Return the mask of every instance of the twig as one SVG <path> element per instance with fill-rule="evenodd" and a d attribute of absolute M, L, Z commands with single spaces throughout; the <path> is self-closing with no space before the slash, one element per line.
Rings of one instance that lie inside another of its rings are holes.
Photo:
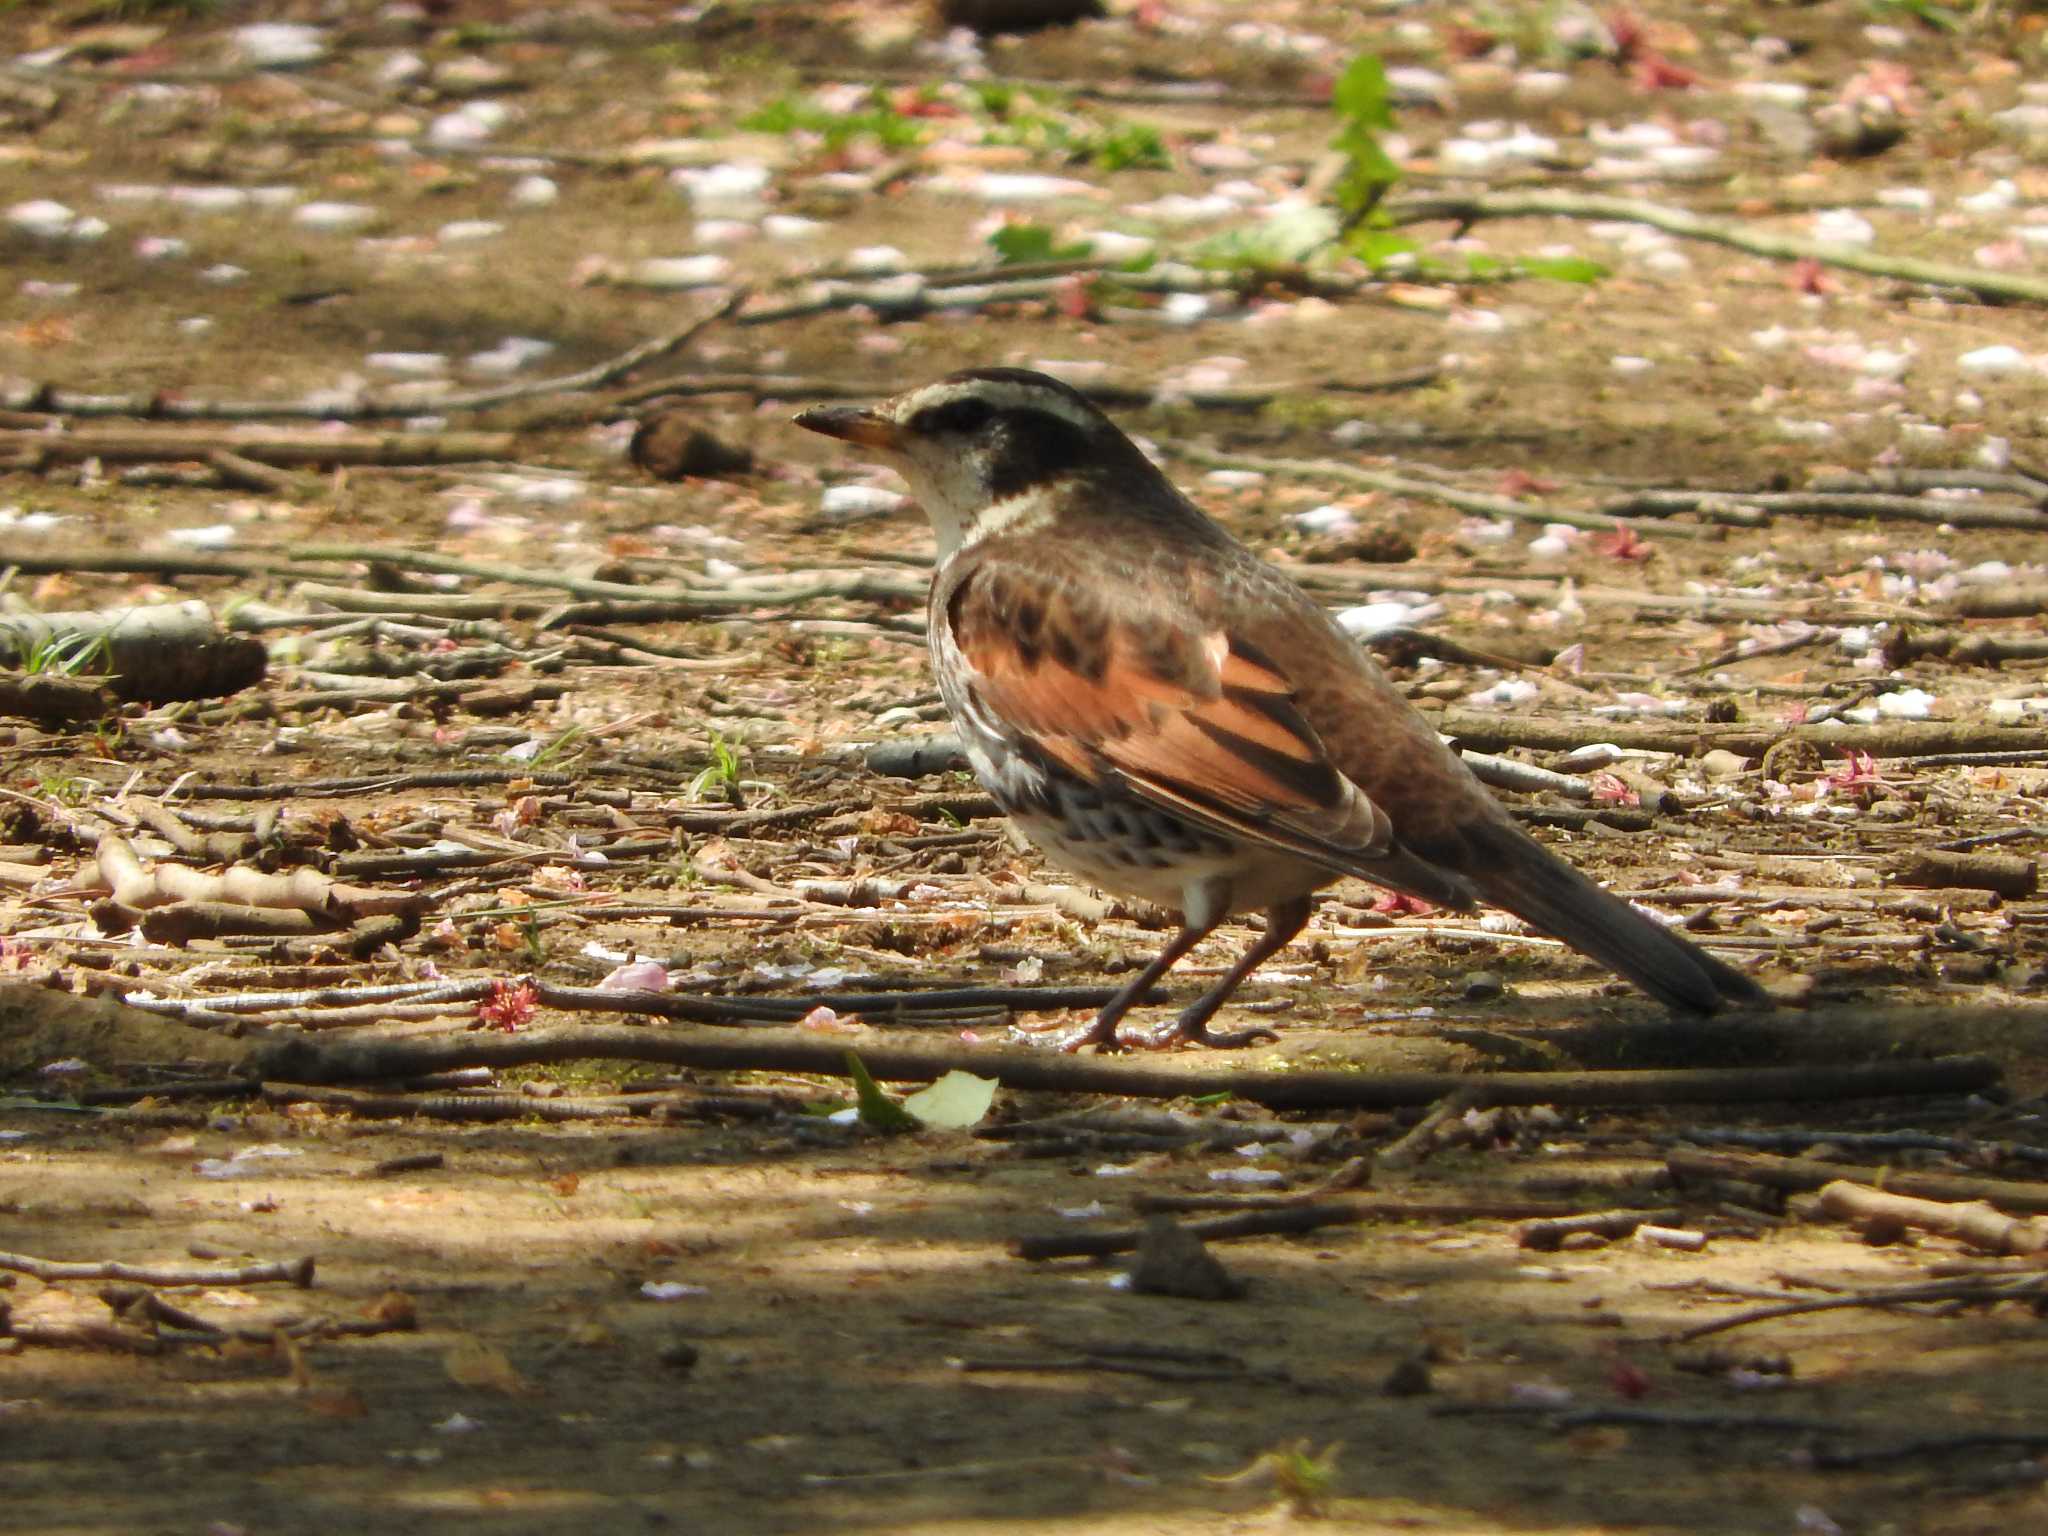
<path fill-rule="evenodd" d="M 1735 1146 L 1767 1151 L 1796 1152 L 1820 1144 L 1865 1152 L 1931 1151 L 1968 1159 L 1994 1158 L 2048 1164 L 2048 1148 L 2008 1142 L 1991 1141 L 1913 1130 L 1859 1132 L 1812 1128 L 1688 1127 L 1670 1139 L 1680 1143 Z"/>
<path fill-rule="evenodd" d="M 1670 1225 L 1681 1219 L 1681 1211 L 1671 1208 L 1656 1210 L 1619 1210 L 1585 1213 L 1526 1222 L 1516 1233 L 1518 1245 L 1526 1249 L 1546 1252 L 1559 1250 L 1569 1236 L 1588 1234 L 1611 1240 L 1626 1239 L 1643 1225 Z"/>
<path fill-rule="evenodd" d="M 575 393 L 601 387 L 645 364 L 689 345 L 705 328 L 733 316 L 750 296 L 745 288 L 728 294 L 716 307 L 661 335 L 638 344 L 609 360 L 575 373 L 423 400 L 415 395 L 396 400 L 367 395 L 349 399 L 254 401 L 212 400 L 171 394 L 87 395 L 44 384 L 0 394 L 0 406 L 75 417 L 112 416 L 190 420 L 359 420 L 416 415 L 427 409 L 437 414 L 478 411 L 539 395 Z M 511 438 L 507 435 L 498 450 L 455 457 L 509 458 Z M 366 460 L 356 462 L 452 462 L 446 458 Z M 255 458 L 244 443 L 230 439 L 224 446 Z M 416 434 L 424 442 L 432 442 L 434 434 Z"/>
<path fill-rule="evenodd" d="M 207 460 L 224 451 L 262 466 L 312 467 L 342 465 L 446 464 L 506 458 L 514 451 L 516 440 L 510 433 L 441 433 L 327 434 L 311 431 L 287 435 L 248 436 L 132 428 L 61 433 L 0 430 L 0 454 L 9 452 L 16 467 L 32 470 L 59 463 L 77 463 L 94 457 L 106 461 Z"/>
<path fill-rule="evenodd" d="M 1531 1216 L 1530 1202 L 1440 1202 L 1358 1199 L 1310 1205 L 1275 1206 L 1187 1223 L 1182 1229 L 1203 1242 L 1269 1235 L 1296 1235 L 1331 1226 L 1381 1221 L 1425 1220 L 1442 1222 L 1468 1220 L 1513 1220 Z M 1071 1257 L 1103 1257 L 1137 1248 L 1145 1233 L 1142 1227 L 1088 1232 L 1058 1232 L 1020 1238 L 1012 1243 L 1013 1256 L 1034 1262 Z"/>
<path fill-rule="evenodd" d="M 1408 1169 L 1418 1165 L 1433 1152 L 1447 1123 L 1464 1117 L 1468 1111 L 1482 1107 L 1488 1102 L 1484 1083 L 1475 1083 L 1462 1086 L 1435 1103 L 1411 1129 L 1377 1154 L 1375 1161 L 1381 1167 L 1392 1170 Z"/>
<path fill-rule="evenodd" d="M 1250 470 L 1277 476 L 1336 482 L 1442 504 L 1472 514 L 1546 524 L 1554 523 L 1611 534 L 1617 525 L 1613 515 L 1544 506 L 1489 493 L 1467 491 L 1445 484 L 1335 461 L 1277 458 L 1223 453 L 1177 439 L 1161 445 L 1168 453 L 1205 467 Z M 1706 537 L 1712 530 L 1688 526 L 1650 523 L 1642 531 L 1648 535 L 1678 538 Z"/>
<path fill-rule="evenodd" d="M 0 1270 L 9 1270 L 50 1282 L 78 1280 L 118 1280 L 147 1285 L 184 1286 L 233 1286 L 279 1282 L 305 1288 L 312 1286 L 316 1261 L 310 1256 L 291 1261 L 273 1261 L 218 1268 L 131 1264 L 115 1261 L 53 1261 L 22 1254 L 0 1252 Z"/>
<path fill-rule="evenodd" d="M 1434 717 L 1437 728 L 1466 748 L 1493 753 L 1514 747 L 1569 751 L 1596 741 L 1627 748 L 1690 756 L 1716 747 L 1756 758 L 1775 742 L 1787 739 L 1810 741 L 1828 751 L 1866 751 L 1879 758 L 1918 759 L 1940 754 L 1994 750 L 2048 750 L 2048 731 L 2038 727 L 1983 725 L 1966 722 L 1894 721 L 1865 726 L 1840 724 L 1763 727 L 1618 720 L 1596 717 L 1543 717 L 1453 709 Z"/>
<path fill-rule="evenodd" d="M 1390 200 L 1384 207 L 1395 225 L 1447 220 L 1463 224 L 1499 218 L 1546 217 L 1641 223 L 1679 237 L 1714 243 L 1778 261 L 1812 260 L 1824 265 L 1874 276 L 1970 292 L 1988 300 L 2048 303 L 2048 281 L 2028 276 L 1885 255 L 1858 247 L 1775 234 L 1706 218 L 1683 209 L 1636 199 L 1546 191 L 1440 195 Z"/>
<path fill-rule="evenodd" d="M 1954 1302 L 1969 1305 L 1990 1305 L 2001 1301 L 2037 1299 L 2048 1294 L 2048 1274 L 2028 1274 L 2018 1278 L 1960 1279 L 1876 1289 L 1844 1295 L 1787 1302 L 1755 1308 L 1668 1334 L 1665 1342 L 1682 1343 L 1759 1322 L 1798 1315 L 1851 1308 L 1883 1308 L 1927 1302 Z"/>
<path fill-rule="evenodd" d="M 1789 1191 L 1817 1190 L 1838 1180 L 1884 1187 L 1895 1192 L 1932 1200 L 1957 1201 L 1981 1200 L 2005 1210 L 2037 1214 L 2048 1213 L 2048 1184 L 1921 1172 L 1894 1168 L 1870 1168 L 1814 1160 L 1699 1151 L 1676 1147 L 1667 1154 L 1666 1162 L 1674 1177 L 1734 1180 Z"/>
<path fill-rule="evenodd" d="M 1994 507 L 1878 493 L 1830 493 L 1808 492 L 1766 493 L 1654 490 L 1637 492 L 1602 503 L 1600 511 L 1614 518 L 1655 518 L 1678 513 L 1706 511 L 1722 505 L 1734 505 L 1786 516 L 1838 517 L 1915 522 L 1959 527 L 2018 529 L 2036 532 L 2048 530 L 2048 517 L 2033 507 Z"/>

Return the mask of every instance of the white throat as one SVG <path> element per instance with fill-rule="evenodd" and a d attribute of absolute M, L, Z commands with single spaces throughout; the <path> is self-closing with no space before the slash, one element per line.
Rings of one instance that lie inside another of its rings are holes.
<path fill-rule="evenodd" d="M 939 563 L 998 534 L 1032 531 L 1049 523 L 1055 512 L 1053 486 L 1035 486 L 1005 498 L 990 501 L 978 480 L 957 471 L 932 473 L 930 467 L 911 460 L 898 466 L 934 528 Z"/>

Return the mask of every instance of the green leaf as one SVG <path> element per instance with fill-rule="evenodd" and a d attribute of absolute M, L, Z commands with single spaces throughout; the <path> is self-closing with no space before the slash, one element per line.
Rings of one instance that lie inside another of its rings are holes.
<path fill-rule="evenodd" d="M 1255 224 L 1225 231 L 1197 243 L 1188 255 L 1197 265 L 1216 270 L 1257 273 L 1299 267 L 1332 243 L 1338 232 L 1336 217 L 1325 207 L 1291 206 Z"/>
<path fill-rule="evenodd" d="M 997 1086 L 996 1082 L 955 1069 L 949 1072 L 928 1087 L 908 1096 L 901 1107 L 927 1128 L 946 1129 L 965 1129 L 978 1123 L 988 1114 Z"/>
<path fill-rule="evenodd" d="M 988 235 L 987 241 L 1004 266 L 1084 259 L 1090 253 L 1087 243 L 1059 244 L 1049 226 L 1028 222 L 1005 224 Z"/>
<path fill-rule="evenodd" d="M 1353 60 L 1332 89 L 1332 106 L 1350 124 L 1370 130 L 1387 130 L 1393 127 L 1391 96 L 1381 59 L 1376 54 L 1366 53 Z"/>
<path fill-rule="evenodd" d="M 1599 262 L 1580 257 L 1545 258 L 1524 257 L 1517 264 L 1518 270 L 1529 276 L 1563 282 L 1589 285 L 1605 279 L 1610 270 Z"/>
<path fill-rule="evenodd" d="M 859 1121 L 871 1128 L 888 1134 L 918 1129 L 918 1121 L 881 1090 L 856 1053 L 849 1051 L 845 1056 L 847 1067 L 856 1089 Z"/>
<path fill-rule="evenodd" d="M 1369 267 L 1376 270 L 1396 256 L 1413 253 L 1416 245 L 1412 239 L 1386 230 L 1362 226 L 1352 230 L 1346 238 L 1347 248 Z"/>

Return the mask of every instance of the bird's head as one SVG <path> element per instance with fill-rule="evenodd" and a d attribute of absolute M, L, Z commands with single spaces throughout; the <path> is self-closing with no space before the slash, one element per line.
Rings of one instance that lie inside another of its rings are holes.
<path fill-rule="evenodd" d="M 1098 482 L 1117 499 L 1143 496 L 1164 484 L 1161 476 L 1131 440 L 1077 390 L 1046 375 L 1022 369 L 990 368 L 963 371 L 865 408 L 815 407 L 796 416 L 796 425 L 870 449 L 904 477 L 936 529 L 941 558 L 992 533 L 1016 530 L 1052 517 L 1064 492 L 1083 482 Z"/>

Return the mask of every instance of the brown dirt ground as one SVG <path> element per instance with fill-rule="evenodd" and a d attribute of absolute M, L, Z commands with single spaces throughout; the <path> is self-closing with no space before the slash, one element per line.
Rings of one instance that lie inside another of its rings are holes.
<path fill-rule="evenodd" d="M 1128 1295 L 1092 1263 L 1022 1264 L 1006 1245 L 1097 1199 L 1120 1221 L 1134 1196 L 1212 1192 L 1233 1151 L 1131 1152 L 1075 1141 L 1050 1158 L 959 1133 L 887 1140 L 805 1119 L 458 1126 L 229 1102 L 73 1118 L 27 1100 L 0 1104 L 0 1247 L 53 1258 L 318 1257 L 316 1289 L 178 1293 L 215 1323 L 258 1330 L 287 1315 L 363 1316 L 400 1293 L 418 1329 L 309 1344 L 299 1373 L 267 1343 L 128 1354 L 31 1348 L 0 1355 L 0 1528 L 43 1533 L 609 1530 L 1228 1531 L 1320 1516 L 1336 1529 L 1465 1533 L 2015 1532 L 2043 1523 L 2042 1473 L 1997 1447 L 1820 1472 L 1763 1415 L 1834 1422 L 1853 1444 L 2043 1425 L 2042 1324 L 2034 1312 L 1819 1313 L 1680 1348 L 1662 1335 L 1741 1304 L 1699 1285 L 1896 1284 L 1959 1254 L 1943 1242 L 1868 1248 L 1844 1232 L 1694 1193 L 1685 1219 L 1716 1234 L 1698 1255 L 1631 1245 L 1531 1256 L 1502 1222 L 1380 1224 L 1220 1249 L 1250 1293 L 1233 1304 Z M 759 285 L 884 241 L 919 263 L 961 260 L 986 209 L 921 195 L 845 197 L 796 148 L 731 132 L 742 112 L 816 77 L 936 78 L 910 51 L 922 13 L 864 5 L 731 11 L 693 31 L 631 32 L 669 9 L 623 5 L 542 25 L 525 6 L 446 4 L 418 36 L 346 3 L 320 10 L 346 45 L 308 78 L 200 78 L 226 14 L 111 50 L 122 77 L 197 83 L 201 94 L 145 106 L 96 81 L 8 119 L 0 205 L 51 196 L 117 224 L 90 247 L 0 233 L 7 279 L 80 283 L 73 298 L 6 305 L 0 374 L 88 389 L 279 399 L 333 384 L 372 351 L 475 351 L 511 334 L 552 340 L 546 371 L 584 368 L 673 325 L 696 299 L 569 281 L 578 264 L 689 250 L 689 214 L 658 171 L 555 163 L 562 199 L 543 215 L 504 213 L 508 171 L 457 155 L 390 159 L 366 141 L 452 103 L 372 90 L 376 63 L 401 43 L 437 62 L 479 53 L 517 76 L 515 141 L 574 153 L 715 132 L 782 165 L 778 206 L 826 220 L 826 239 L 734 255 Z M 1083 925 L 1017 891 L 1042 872 L 986 819 L 956 829 L 907 786 L 862 768 L 887 709 L 932 702 L 909 603 L 846 602 L 634 628 L 661 656 L 566 663 L 567 696 L 500 721 L 420 706 L 301 713 L 290 656 L 254 697 L 93 736 L 0 725 L 0 784 L 66 876 L 84 855 L 62 832 L 187 775 L 214 782 L 499 765 L 515 741 L 557 741 L 576 781 L 509 834 L 547 852 L 612 823 L 584 794 L 632 790 L 628 822 L 661 832 L 721 740 L 741 748 L 751 805 L 852 799 L 880 809 L 769 837 L 698 838 L 584 880 L 563 861 L 449 900 L 450 933 L 346 969 L 363 982 L 528 971 L 587 984 L 610 968 L 585 945 L 652 953 L 734 993 L 770 985 L 756 967 L 831 966 L 878 986 L 1099 982 L 1142 962 L 1159 933 L 1135 914 Z M 1897 421 L 1850 396 L 1851 376 L 1745 340 L 1773 324 L 1916 349 L 1902 408 L 1949 431 L 1925 460 L 1962 465 L 1988 436 L 2029 455 L 2047 402 L 2038 376 L 1971 387 L 1952 359 L 1996 342 L 2044 352 L 2041 317 L 1843 275 L 1818 296 L 1759 259 L 1690 247 L 1691 273 L 1466 288 L 1456 303 L 1506 317 L 1490 339 L 1384 291 L 1344 299 L 1321 324 L 1072 320 L 1040 305 L 886 326 L 853 312 L 709 334 L 673 371 L 764 369 L 901 387 L 963 364 L 1099 357 L 1140 382 L 1222 352 L 1289 390 L 1263 412 L 1130 412 L 1134 429 L 1249 454 L 1333 454 L 1327 428 L 1354 415 L 1413 432 L 1399 450 L 1483 490 L 1525 471 L 1584 499 L 1640 482 L 1760 489 L 1890 448 Z M 1716 932 L 1773 984 L 1841 1005 L 1743 1046 L 1657 1029 L 1655 1011 L 1565 953 L 1374 921 L 1354 886 L 1243 999 L 1276 1006 L 1286 1040 L 1247 1063 L 1531 1067 L 1977 1049 L 1999 1056 L 2010 1101 L 1571 1114 L 1435 1157 L 1408 1182 L 1418 1197 L 1614 1199 L 1689 1124 L 1927 1129 L 2040 1142 L 2042 904 L 1838 916 L 1828 905 L 1731 912 Z M 513 411 L 469 425 L 521 428 L 519 462 L 581 471 L 592 489 L 561 512 L 510 503 L 480 470 L 328 475 L 280 498 L 0 471 L 0 503 L 70 518 L 54 535 L 0 526 L 0 551 L 167 549 L 170 531 L 232 522 L 242 555 L 341 541 L 660 581 L 703 570 L 699 526 L 736 541 L 711 552 L 749 571 L 918 570 L 929 540 L 915 521 L 822 523 L 816 488 L 846 466 L 784 424 L 791 402 L 718 396 L 692 409 L 764 460 L 754 481 L 651 487 L 592 434 Z M 1669 686 L 1743 636 L 1739 622 L 1603 601 L 1599 591 L 1774 580 L 1788 618 L 1883 605 L 1870 558 L 1935 545 L 1959 564 L 2039 559 L 2038 535 L 1801 519 L 1656 545 L 1646 563 L 1472 545 L 1443 506 L 1359 497 L 1360 521 L 1400 529 L 1418 551 L 1404 567 L 1363 567 L 1290 521 L 1342 488 L 1280 480 L 1224 491 L 1176 470 L 1235 531 L 1339 591 L 1405 586 L 1404 574 L 1573 578 L 1586 616 L 1549 632 L 1521 606 L 1454 594 L 1430 630 L 1477 649 L 1583 640 L 1588 678 L 1547 681 L 1537 712 L 1581 709 L 1588 691 Z M 2048 179 L 1985 126 L 2041 47 L 2036 17 L 1993 14 L 1986 30 L 1914 35 L 1920 114 L 1897 150 L 1851 165 L 1782 154 L 1714 92 L 1645 94 L 1609 64 L 1579 63 L 1563 96 L 1531 109 L 1479 65 L 1462 69 L 1457 114 L 1405 113 L 1421 155 L 1463 121 L 1518 115 L 1575 144 L 1595 120 L 1728 118 L 1730 177 L 1645 194 L 1743 218 L 1863 204 L 1888 184 L 1977 192 L 2005 174 L 2047 199 Z M 1904 847 L 2038 824 L 2039 767 L 1888 767 L 1898 821 L 1772 816 L 1753 765 L 1738 787 L 1639 831 L 1547 834 L 1617 888 L 1670 888 L 1719 859 L 1841 896 Z M 223 991 L 297 973 L 250 949 L 134 950 L 96 936 L 78 901 L 15 890 L 0 906 L 8 967 L 69 990 Z M 1202 30 L 1148 37 L 1122 23 L 1001 44 L 996 66 L 1022 78 L 1215 77 L 1244 94 L 1314 90 L 1316 67 L 1224 43 L 1201 10 Z M 1790 74 L 1827 93 L 1864 64 L 1864 6 L 1654 8 L 1666 50 L 1720 79 L 1759 32 L 1791 41 Z M 691 872 L 693 854 L 771 881 L 922 873 L 947 901 L 679 925 L 606 916 L 606 899 L 715 906 L 744 896 Z M 95 188 L 204 180 L 376 203 L 396 247 L 180 214 L 125 215 Z M 389 846 L 488 829 L 520 790 L 485 786 L 293 801 L 287 826 Z M 1322 149 L 1329 120 L 1310 107 L 1111 104 L 1176 147 L 1234 137 L 1297 169 Z M 1752 723 L 1868 684 L 1825 646 L 1732 666 L 1710 693 Z M 1262 5 L 1259 18 L 1448 69 L 1437 43 L 1487 16 L 1432 2 L 1402 12 L 1426 37 L 1345 6 Z M 166 594 L 295 604 L 291 579 L 15 579 L 38 608 L 91 608 Z M 1582 1405 L 1722 1416 L 1718 1428 L 1556 1426 L 1537 1416 L 1444 1414 L 1556 1387 Z M 1959 720 L 2036 680 L 1927 659 L 1903 669 Z M 1245 1468 L 1294 1443 L 1338 1447 L 1327 1490 L 1293 1501 Z M 20 1320 L 104 1316 L 90 1286 L 18 1279 L 0 1295 Z M 0 53 L 43 48 L 114 11 L 0 9 Z M 1178 168 L 1093 175 L 1109 210 L 1215 180 Z M 1317 381 L 1391 375 L 1451 352 L 1469 366 L 1394 396 L 1334 395 Z M 1515 223 L 1482 231 L 1494 252 L 1599 244 L 1582 227 Z M 1960 262 L 1988 235 L 1967 223 L 1920 225 L 1899 249 Z M 610 1065 L 502 1076 L 585 1093 L 653 1076 Z M 1456 662 L 1402 678 L 1454 702 L 1494 674 Z M 512 235 L 471 249 L 426 238 L 461 218 L 509 218 Z M 1156 1347 L 1153 1377 L 1105 1369 L 1102 1349 Z M 1218 973 L 1246 937 L 1209 942 L 1177 979 Z M 1364 1115 L 1332 1142 L 1370 1151 L 1399 1127 Z M 834 1099 L 839 1085 L 754 1074 L 739 1085 Z M 239 287 L 202 290 L 192 275 L 217 260 L 251 269 Z M 1389 1396 L 1388 1373 L 1421 1358 L 1433 1390 Z M 1462 978 L 1483 967 L 1507 981 L 1503 998 L 1465 1001 Z M 427 1151 L 443 1168 L 365 1179 L 382 1160 Z M 1836 422 L 1823 445 L 1777 434 L 1778 417 Z M 502 515 L 478 530 L 446 522 L 465 493 Z M 139 260 L 142 233 L 187 239 L 177 262 Z M 1009 1120 L 1072 1107 L 1048 1096 L 1005 1095 Z M 1269 1155 L 1296 1188 L 1328 1168 Z M 1875 1009 L 1918 1009 L 1903 1045 Z M 792 617 L 849 620 L 844 633 L 798 633 Z M 409 676 L 417 649 L 363 645 Z"/>

